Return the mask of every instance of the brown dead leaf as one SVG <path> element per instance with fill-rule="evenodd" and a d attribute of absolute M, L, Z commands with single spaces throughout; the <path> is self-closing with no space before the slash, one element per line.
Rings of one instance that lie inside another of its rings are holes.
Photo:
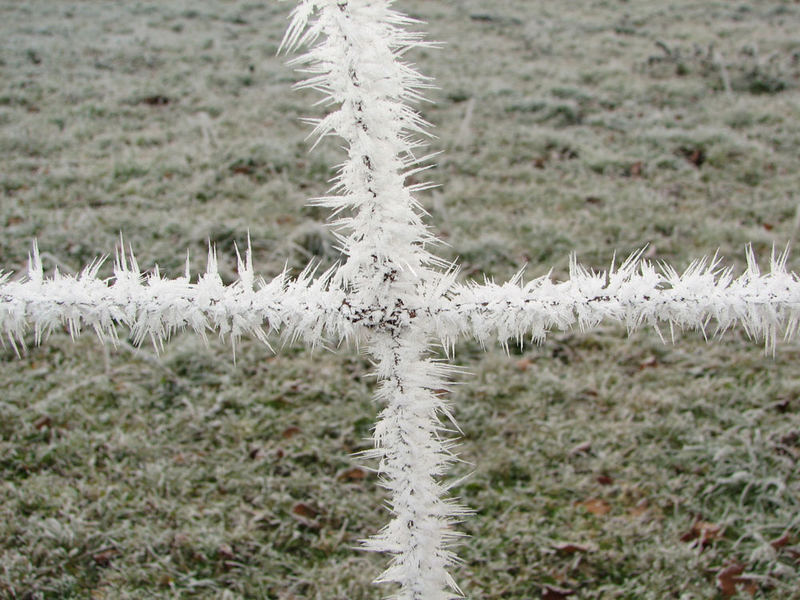
<path fill-rule="evenodd" d="M 255 445 L 250 448 L 248 455 L 251 460 L 259 460 L 267 456 L 262 447 Z"/>
<path fill-rule="evenodd" d="M 590 498 L 581 502 L 577 502 L 576 505 L 585 508 L 590 513 L 596 516 L 602 516 L 608 514 L 611 510 L 611 505 L 603 499 L 595 498 Z"/>
<path fill-rule="evenodd" d="M 171 101 L 171 99 L 165 96 L 161 95 L 153 95 L 142 98 L 141 102 L 148 105 L 153 106 L 164 106 L 168 105 Z"/>
<path fill-rule="evenodd" d="M 724 597 L 729 597 L 736 594 L 736 580 L 738 577 L 744 570 L 744 565 L 734 563 L 722 569 L 717 575 L 718 585 Z"/>
<path fill-rule="evenodd" d="M 685 147 L 680 149 L 677 153 L 685 158 L 689 162 L 699 169 L 706 161 L 706 155 L 704 150 L 700 148 Z"/>
<path fill-rule="evenodd" d="M 594 551 L 593 547 L 585 544 L 581 544 L 567 542 L 554 544 L 553 548 L 560 554 L 567 555 L 590 552 Z"/>
<path fill-rule="evenodd" d="M 337 480 L 342 481 L 360 481 L 366 478 L 367 474 L 365 470 L 359 467 L 355 467 L 344 470 L 337 475 Z"/>
<path fill-rule="evenodd" d="M 303 502 L 298 502 L 291 508 L 291 516 L 298 522 L 309 529 L 316 530 L 321 529 L 321 523 L 314 518 L 320 513 L 315 507 Z"/>
<path fill-rule="evenodd" d="M 51 418 L 45 415 L 38 418 L 34 423 L 34 427 L 38 430 L 40 430 L 46 427 L 51 427 L 52 423 Z"/>
<path fill-rule="evenodd" d="M 757 581 L 749 578 L 739 578 L 738 583 L 743 586 L 744 590 L 751 596 L 755 596 L 758 592 L 759 588 Z"/>
<path fill-rule="evenodd" d="M 544 585 L 542 592 L 541 600 L 563 600 L 568 597 L 576 594 L 575 590 L 548 585 Z"/>
<path fill-rule="evenodd" d="M 114 548 L 106 548 L 92 555 L 92 558 L 96 565 L 100 567 L 109 567 L 113 558 L 120 553 Z"/>
<path fill-rule="evenodd" d="M 791 406 L 791 398 L 785 398 L 780 400 L 771 406 L 777 411 L 782 414 L 788 412 Z"/>
<path fill-rule="evenodd" d="M 288 439 L 293 437 L 301 432 L 300 428 L 296 426 L 290 426 L 284 430 L 281 434 L 283 438 Z"/>
<path fill-rule="evenodd" d="M 298 502 L 291 508 L 292 514 L 302 517 L 312 519 L 316 517 L 320 512 L 315 508 L 309 504 L 302 502 Z"/>
<path fill-rule="evenodd" d="M 647 499 L 643 499 L 634 506 L 628 510 L 629 514 L 634 517 L 640 517 L 646 514 L 649 508 L 649 504 Z"/>
<path fill-rule="evenodd" d="M 519 360 L 518 360 L 515 365 L 518 370 L 521 371 L 527 371 L 532 363 L 532 361 L 528 358 L 524 358 Z"/>
<path fill-rule="evenodd" d="M 684 542 L 692 542 L 699 547 L 704 548 L 721 538 L 723 530 L 720 526 L 713 523 L 705 522 L 697 519 L 690 530 L 681 536 L 680 540 Z"/>
<path fill-rule="evenodd" d="M 782 536 L 770 542 L 770 545 L 777 551 L 781 549 L 789 544 L 791 540 L 790 535 L 787 533 Z"/>
<path fill-rule="evenodd" d="M 745 565 L 733 562 L 721 570 L 717 575 L 717 581 L 723 597 L 728 598 L 737 594 L 737 585 L 752 596 L 756 594 L 758 590 L 758 585 L 754 580 L 748 577 L 742 577 L 741 575 L 744 571 Z"/>

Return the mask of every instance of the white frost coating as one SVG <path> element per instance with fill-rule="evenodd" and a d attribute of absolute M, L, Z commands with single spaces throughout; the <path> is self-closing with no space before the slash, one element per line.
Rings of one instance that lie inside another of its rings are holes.
<path fill-rule="evenodd" d="M 426 45 L 419 34 L 404 30 L 417 22 L 391 10 L 391 0 L 302 0 L 293 13 L 283 47 L 313 46 L 293 62 L 311 76 L 297 86 L 320 90 L 333 111 L 313 124 L 316 137 L 335 135 L 344 139 L 348 157 L 339 169 L 331 195 L 312 201 L 331 210 L 345 260 L 340 268 L 315 277 L 310 267 L 294 280 L 283 273 L 269 282 L 255 276 L 249 249 L 238 261 L 239 280 L 226 286 L 219 276 L 215 253 L 210 250 L 207 270 L 193 284 L 189 272 L 174 280 L 162 278 L 157 268 L 142 274 L 133 256 L 118 250 L 111 280 L 98 279 L 99 261 L 85 268 L 78 276 L 44 275 L 37 247 L 32 251 L 27 275 L 17 281 L 0 272 L 0 338 L 17 347 L 31 328 L 37 343 L 53 329 L 66 325 L 73 336 L 90 327 L 100 336 L 115 339 L 117 324 L 129 327 L 137 344 L 149 338 L 157 348 L 177 329 L 189 328 L 204 336 L 209 329 L 234 340 L 249 334 L 266 343 L 270 330 L 315 345 L 323 339 L 362 339 L 375 362 L 381 413 L 374 432 L 375 448 L 364 455 L 377 461 L 382 484 L 389 490 L 392 521 L 377 535 L 362 543 L 365 549 L 391 554 L 390 566 L 376 581 L 400 584 L 394 597 L 401 600 L 445 600 L 462 596 L 447 569 L 458 561 L 448 546 L 458 535 L 452 527 L 466 512 L 448 496 L 448 486 L 441 481 L 453 460 L 451 432 L 442 425 L 441 416 L 455 423 L 443 396 L 452 368 L 430 357 L 431 339 L 439 339 L 447 349 L 462 335 L 507 344 L 509 339 L 542 341 L 551 329 L 590 328 L 607 319 L 623 323 L 630 329 L 660 323 L 703 330 L 713 321 L 719 331 L 738 325 L 773 349 L 780 330 L 789 338 L 799 326 L 800 281 L 785 269 L 786 253 L 772 256 L 770 272 L 762 274 L 748 249 L 748 268 L 737 279 L 715 259 L 695 261 L 682 275 L 664 264 L 658 269 L 635 253 L 618 268 L 596 274 L 571 261 L 569 280 L 556 283 L 548 276 L 523 284 L 521 274 L 504 284 L 455 284 L 456 270 L 426 250 L 435 240 L 423 222 L 424 213 L 413 195 L 428 184 L 404 185 L 409 175 L 422 169 L 426 157 L 415 157 L 427 125 L 411 107 L 429 81 L 400 59 L 409 49 Z"/>
<path fill-rule="evenodd" d="M 717 257 L 695 261 L 681 274 L 667 264 L 658 269 L 650 262 L 637 260 L 641 253 L 634 254 L 619 267 L 603 272 L 592 272 L 579 265 L 573 257 L 570 266 L 570 278 L 563 282 L 553 282 L 548 275 L 523 284 L 519 275 L 505 284 L 459 285 L 451 287 L 448 299 L 434 309 L 436 330 L 440 338 L 449 341 L 465 334 L 484 343 L 497 338 L 503 345 L 510 339 L 522 340 L 528 336 L 541 343 L 550 329 L 567 329 L 576 325 L 582 330 L 590 329 L 603 321 L 619 321 L 632 330 L 644 324 L 653 326 L 659 332 L 659 322 L 674 327 L 705 330 L 712 321 L 716 334 L 739 324 L 754 339 L 764 339 L 767 350 L 773 350 L 781 331 L 787 340 L 797 331 L 800 312 L 800 282 L 795 274 L 786 271 L 787 252 L 772 255 L 769 272 L 762 274 L 749 247 L 746 270 L 734 279 L 731 267 L 721 267 Z"/>
<path fill-rule="evenodd" d="M 442 266 L 442 261 L 425 250 L 425 244 L 436 241 L 422 221 L 423 211 L 412 194 L 428 185 L 405 186 L 404 182 L 427 157 L 415 158 L 414 151 L 423 145 L 419 138 L 427 125 L 407 103 L 421 100 L 419 90 L 428 86 L 428 80 L 399 59 L 410 49 L 425 45 L 419 34 L 407 32 L 401 27 L 417 22 L 389 9 L 392 3 L 384 0 L 305 0 L 295 11 L 283 45 L 291 49 L 297 45 L 318 42 L 310 51 L 293 60 L 292 64 L 313 75 L 296 87 L 316 89 L 325 95 L 324 103 L 339 106 L 323 119 L 309 120 L 316 125 L 311 135 L 319 138 L 330 135 L 342 137 L 347 145 L 348 158 L 339 168 L 332 195 L 312 200 L 313 204 L 330 208 L 337 219 L 333 221 L 346 262 L 335 276 L 335 280 L 358 289 L 359 293 L 384 298 L 383 277 L 402 272 L 411 273 L 404 291 L 413 291 L 419 283 L 439 276 L 425 266 Z"/>
<path fill-rule="evenodd" d="M 462 596 L 447 569 L 456 560 L 447 543 L 455 536 L 452 526 L 464 511 L 447 498 L 447 488 L 440 481 L 453 457 L 438 417 L 449 412 L 437 391 L 446 387 L 446 369 L 429 359 L 429 338 L 412 307 L 422 304 L 426 298 L 446 291 L 449 275 L 442 272 L 443 262 L 427 252 L 426 246 L 435 240 L 421 220 L 424 212 L 412 194 L 427 185 L 405 186 L 406 177 L 423 168 L 415 155 L 427 125 L 409 105 L 421 99 L 419 91 L 428 81 L 400 59 L 409 49 L 424 45 L 420 35 L 403 29 L 416 22 L 392 10 L 388 0 L 304 0 L 295 11 L 284 42 L 285 47 L 314 44 L 307 53 L 292 61 L 312 76 L 298 86 L 318 89 L 335 109 L 323 119 L 316 121 L 313 136 L 335 135 L 345 140 L 348 158 L 339 168 L 331 194 L 312 203 L 331 209 L 336 218 L 333 224 L 346 260 L 333 276 L 334 284 L 347 290 L 346 306 L 369 328 L 367 348 L 377 364 L 378 400 L 384 407 L 374 432 L 375 449 L 367 455 L 378 460 L 380 480 L 390 493 L 389 506 L 394 518 L 378 535 L 362 543 L 365 549 L 392 554 L 390 566 L 376 581 L 400 584 L 394 598 L 402 600 L 443 600 Z"/>
<path fill-rule="evenodd" d="M 285 335 L 314 342 L 320 342 L 324 334 L 336 338 L 349 338 L 352 334 L 351 322 L 341 317 L 342 292 L 328 289 L 329 275 L 312 280 L 309 269 L 293 281 L 283 273 L 268 283 L 254 276 L 249 247 L 243 259 L 239 258 L 239 280 L 225 287 L 218 273 L 215 251 L 209 251 L 208 268 L 195 283 L 191 283 L 189 274 L 173 280 L 162 278 L 157 268 L 146 274 L 142 273 L 133 255 L 127 258 L 122 250 L 117 253 L 112 281 L 97 278 L 101 261 L 95 261 L 77 276 L 61 275 L 57 269 L 51 277 L 45 278 L 37 247 L 33 247 L 26 278 L 10 282 L 7 274 L 0 276 L 0 333 L 16 348 L 30 325 L 37 344 L 54 329 L 66 325 L 73 336 L 90 327 L 102 338 L 116 339 L 116 325 L 124 325 L 130 329 L 137 344 L 149 338 L 157 348 L 176 331 L 187 327 L 202 335 L 210 329 L 235 341 L 243 335 L 252 335 L 265 342 L 268 331 L 283 330 Z"/>
<path fill-rule="evenodd" d="M 439 396 L 447 391 L 447 379 L 451 367 L 427 357 L 427 339 L 415 329 L 408 329 L 402 334 L 388 339 L 375 336 L 369 349 L 377 361 L 377 375 L 380 381 L 376 397 L 384 406 L 374 432 L 375 450 L 363 453 L 366 457 L 379 459 L 378 469 L 384 476 L 383 486 L 391 492 L 389 504 L 393 518 L 377 536 L 363 542 L 363 547 L 368 550 L 390 553 L 394 555 L 389 568 L 378 578 L 376 582 L 396 582 L 402 586 L 397 598 L 421 600 L 454 598 L 460 596 L 460 591 L 446 569 L 457 560 L 455 554 L 447 549 L 450 541 L 459 536 L 452 527 L 466 512 L 455 501 L 446 498 L 447 487 L 440 482 L 451 463 L 456 460 L 450 451 L 452 431 L 443 427 L 439 419 L 439 412 L 451 415 Z M 446 590 L 445 585 L 459 594 L 455 595 Z"/>

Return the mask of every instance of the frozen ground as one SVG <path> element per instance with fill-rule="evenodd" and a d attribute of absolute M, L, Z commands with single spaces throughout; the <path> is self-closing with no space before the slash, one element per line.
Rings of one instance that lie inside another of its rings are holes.
<path fill-rule="evenodd" d="M 487 273 L 503 279 L 528 262 L 528 276 L 565 271 L 571 249 L 597 268 L 648 243 L 648 255 L 677 265 L 714 250 L 741 264 L 747 240 L 765 257 L 773 246 L 797 240 L 800 134 L 800 4 L 786 2 L 514 1 L 415 2 L 397 5 L 428 22 L 429 35 L 445 46 L 412 57 L 439 85 L 421 111 L 437 126 L 432 148 L 444 151 L 430 177 L 442 185 L 423 199 L 451 257 L 459 257 L 466 277 Z M 351 549 L 385 521 L 377 482 L 348 455 L 365 447 L 374 415 L 367 361 L 350 349 L 313 354 L 288 346 L 272 357 L 254 341 L 237 350 L 237 365 L 225 345 L 180 335 L 157 358 L 149 348 L 103 348 L 92 339 L 57 334 L 18 360 L 9 348 L 0 353 L 0 598 L 250 598 L 352 600 L 381 597 L 370 583 L 383 560 Z M 457 360 L 472 372 L 452 396 L 464 434 L 459 474 L 474 473 L 456 491 L 477 514 L 467 522 L 458 579 L 471 599 L 563 598 L 556 588 L 580 598 L 726 598 L 797 598 L 800 521 L 800 346 L 782 343 L 774 360 L 738 331 L 710 344 L 691 333 L 666 346 L 649 330 L 632 336 L 609 326 L 589 334 L 566 332 L 510 356 L 468 344 L 457 347 Z M 339 154 L 334 142 L 307 153 L 305 117 L 315 97 L 288 89 L 296 77 L 275 54 L 290 3 L 230 1 L 154 2 L 0 1 L 0 265 L 19 271 L 35 236 L 49 266 L 71 271 L 113 248 L 122 230 L 142 263 L 180 274 L 188 248 L 193 269 L 202 269 L 208 239 L 217 244 L 228 276 L 233 277 L 234 250 L 250 234 L 262 274 L 336 258 L 320 210 L 303 207 L 306 198 L 321 193 Z M 733 563 L 745 568 L 740 582 L 721 573 Z"/>

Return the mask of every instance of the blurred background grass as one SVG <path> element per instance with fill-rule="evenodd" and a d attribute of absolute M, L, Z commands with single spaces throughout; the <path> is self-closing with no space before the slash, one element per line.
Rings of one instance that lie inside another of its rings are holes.
<path fill-rule="evenodd" d="M 684 268 L 690 259 L 716 251 L 741 265 L 748 240 L 762 257 L 796 238 L 798 225 L 800 6 L 789 2 L 464 1 L 437 2 L 400 2 L 445 47 L 411 57 L 439 85 L 421 112 L 436 126 L 432 149 L 444 151 L 429 177 L 442 185 L 422 198 L 444 242 L 440 254 L 461 261 L 465 277 L 507 277 L 526 263 L 528 277 L 566 273 L 569 251 L 597 269 L 648 243 L 647 256 Z M 286 346 L 274 357 L 254 341 L 242 343 L 235 366 L 226 345 L 178 335 L 159 356 L 124 342 L 116 349 L 59 332 L 18 359 L 8 347 L 0 352 L 0 598 L 123 598 L 377 598 L 384 592 L 370 585 L 384 560 L 351 549 L 387 520 L 376 479 L 348 455 L 365 448 L 377 408 L 370 399 L 369 361 L 350 348 L 313 353 Z M 457 475 L 473 474 L 455 490 L 473 510 L 456 577 L 470 598 L 729 598 L 798 598 L 800 416 L 799 345 L 782 343 L 774 360 L 738 331 L 710 344 L 692 332 L 665 346 L 651 330 L 632 335 L 609 325 L 589 333 L 555 332 L 545 344 L 504 353 L 464 342 L 455 357 L 471 373 L 451 396 L 463 431 Z M 224 278 L 234 279 L 234 247 L 251 235 L 257 267 L 264 276 L 336 257 L 322 211 L 304 206 L 307 198 L 321 194 L 341 154 L 335 141 L 308 153 L 301 116 L 313 115 L 314 95 L 289 91 L 296 77 L 276 54 L 290 4 L 237 1 L 85 2 L 0 0 L 0 262 L 5 270 L 23 270 L 31 239 L 38 238 L 46 267 L 71 272 L 114 248 L 121 230 L 145 267 L 157 263 L 170 275 L 180 275 L 188 249 L 193 270 L 203 269 L 208 240 L 217 245 Z M 724 572 L 731 564 L 744 568 L 738 582 Z"/>

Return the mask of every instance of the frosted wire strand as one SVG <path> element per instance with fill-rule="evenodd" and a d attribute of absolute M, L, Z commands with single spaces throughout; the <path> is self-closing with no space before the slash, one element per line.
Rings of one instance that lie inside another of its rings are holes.
<path fill-rule="evenodd" d="M 666 264 L 657 269 L 651 262 L 638 260 L 638 252 L 616 270 L 591 272 L 572 259 L 569 280 L 555 283 L 548 275 L 523 284 L 519 276 L 504 284 L 456 285 L 451 288 L 447 298 L 431 310 L 432 321 L 440 338 L 450 343 L 461 336 L 472 337 L 483 343 L 497 340 L 505 344 L 509 339 L 543 341 L 550 329 L 591 329 L 602 322 L 616 321 L 633 330 L 643 325 L 653 326 L 662 335 L 658 324 L 716 334 L 739 325 L 754 339 L 762 339 L 767 349 L 773 351 L 781 334 L 788 340 L 796 332 L 800 313 L 800 280 L 785 268 L 787 253 L 773 254 L 768 273 L 761 273 L 752 252 L 748 247 L 746 271 L 734 279 L 731 268 L 722 268 L 717 258 L 694 261 L 682 274 Z"/>
<path fill-rule="evenodd" d="M 311 343 L 320 343 L 326 335 L 332 338 L 350 338 L 353 327 L 351 321 L 343 318 L 341 309 L 343 293 L 328 287 L 330 273 L 313 280 L 309 269 L 292 281 L 284 272 L 268 283 L 254 277 L 250 249 L 239 263 L 239 280 L 229 285 L 224 285 L 218 273 L 216 255 L 210 251 L 207 271 L 192 284 L 188 275 L 175 279 L 162 278 L 157 268 L 147 274 L 141 273 L 134 258 L 118 254 L 112 280 L 97 278 L 100 261 L 96 261 L 75 277 L 57 272 L 45 278 L 37 247 L 33 248 L 26 277 L 10 281 L 8 275 L 0 277 L 0 332 L 15 348 L 24 342 L 25 332 L 32 328 L 36 344 L 53 330 L 66 326 L 73 337 L 86 328 L 92 329 L 102 338 L 116 339 L 116 325 L 128 326 L 137 345 L 149 339 L 157 349 L 176 331 L 188 328 L 204 336 L 209 329 L 234 342 L 243 336 L 253 336 L 266 343 L 269 331 L 281 331 L 286 337 L 299 338 Z"/>
<path fill-rule="evenodd" d="M 406 326 L 416 319 L 420 326 L 449 345 L 464 337 L 488 343 L 530 339 L 541 343 L 551 330 L 588 330 L 604 322 L 619 322 L 632 330 L 648 324 L 661 332 L 659 324 L 716 334 L 739 325 L 753 338 L 763 340 L 770 351 L 779 338 L 791 339 L 800 324 L 800 279 L 785 269 L 785 254 L 773 255 L 769 271 L 762 273 L 748 250 L 748 268 L 735 279 L 730 268 L 721 268 L 718 259 L 696 261 L 681 274 L 669 266 L 631 259 L 615 270 L 593 272 L 572 261 L 569 280 L 557 282 L 546 276 L 524 283 L 519 276 L 503 284 L 452 284 L 418 304 L 394 310 L 399 323 Z M 98 261 L 74 276 L 57 273 L 45 278 L 36 248 L 26 277 L 15 280 L 8 274 L 0 275 L 0 331 L 11 344 L 23 343 L 26 331 L 33 329 L 36 343 L 53 330 L 66 325 L 73 336 L 88 328 L 105 337 L 116 337 L 116 324 L 130 328 L 137 343 L 150 339 L 158 346 L 174 332 L 187 327 L 201 334 L 209 330 L 235 338 L 248 335 L 266 341 L 265 334 L 273 330 L 312 343 L 326 337 L 335 342 L 356 336 L 360 327 L 375 328 L 387 317 L 380 307 L 353 304 L 340 289 L 329 285 L 330 274 L 312 280 L 308 272 L 293 281 L 284 273 L 267 283 L 253 274 L 246 260 L 240 280 L 225 287 L 216 270 L 216 258 L 212 256 L 208 270 L 193 284 L 187 276 L 171 280 L 161 277 L 157 270 L 146 275 L 118 259 L 112 280 L 97 278 Z"/>

